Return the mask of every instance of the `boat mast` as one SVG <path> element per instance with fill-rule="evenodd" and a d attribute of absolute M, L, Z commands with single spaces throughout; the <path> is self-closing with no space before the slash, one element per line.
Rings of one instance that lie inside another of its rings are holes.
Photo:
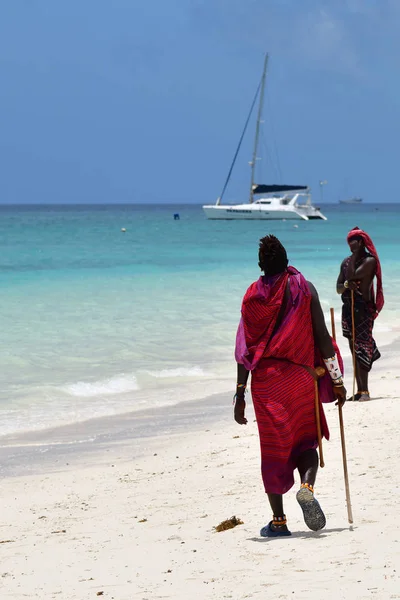
<path fill-rule="evenodd" d="M 267 52 L 265 57 L 261 85 L 259 106 L 257 120 L 255 137 L 253 153 L 251 164 L 251 180 L 249 202 L 252 203 L 254 199 L 253 196 L 253 191 L 255 170 L 259 137 L 259 132 L 261 121 L 263 108 L 264 98 L 264 94 L 267 68 L 269 56 Z"/>

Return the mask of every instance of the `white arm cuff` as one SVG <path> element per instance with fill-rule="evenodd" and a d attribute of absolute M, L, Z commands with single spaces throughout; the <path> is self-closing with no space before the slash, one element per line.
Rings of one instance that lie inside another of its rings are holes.
<path fill-rule="evenodd" d="M 334 381 L 341 378 L 342 376 L 338 361 L 336 354 L 333 358 L 324 359 L 324 362 L 331 378 Z"/>

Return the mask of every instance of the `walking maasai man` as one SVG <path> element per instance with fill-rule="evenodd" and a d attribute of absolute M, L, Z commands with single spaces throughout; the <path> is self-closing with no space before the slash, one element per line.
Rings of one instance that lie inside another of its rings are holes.
<path fill-rule="evenodd" d="M 259 265 L 264 274 L 248 288 L 242 303 L 241 318 L 237 334 L 235 356 L 238 364 L 234 416 L 238 424 L 246 424 L 245 411 L 245 393 L 248 376 L 251 370 L 251 392 L 260 435 L 262 477 L 274 517 L 259 533 L 264 537 L 290 536 L 283 507 L 283 496 L 294 484 L 294 471 L 298 468 L 302 488 L 296 493 L 307 526 L 314 531 L 324 528 L 326 522 L 324 514 L 313 493 L 318 466 L 318 441 L 315 406 L 315 381 L 317 377 L 315 367 L 325 364 L 324 375 L 318 382 L 320 400 L 328 402 L 337 399 L 342 405 L 347 397 L 342 378 L 342 361 L 327 330 L 318 295 L 313 285 L 296 269 L 288 266 L 286 250 L 275 236 L 269 235 L 259 241 Z M 318 403 L 322 435 L 329 440 L 329 433 L 322 405 Z"/>
<path fill-rule="evenodd" d="M 349 339 L 350 348 L 353 354 L 352 325 L 352 290 L 354 294 L 354 317 L 355 337 L 354 341 L 355 363 L 355 372 L 358 390 L 354 400 L 365 401 L 370 399 L 368 384 L 368 375 L 374 361 L 380 358 L 380 353 L 372 336 L 374 321 L 384 305 L 384 299 L 382 287 L 382 278 L 380 262 L 374 245 L 368 234 L 355 226 L 348 234 L 347 239 L 352 255 L 343 260 L 337 282 L 337 292 L 342 295 L 342 322 L 343 336 Z M 375 299 L 373 280 L 376 275 L 377 282 L 377 290 Z"/>

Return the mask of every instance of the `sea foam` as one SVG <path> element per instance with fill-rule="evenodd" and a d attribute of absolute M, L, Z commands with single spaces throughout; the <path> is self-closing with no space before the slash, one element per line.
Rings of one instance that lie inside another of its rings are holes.
<path fill-rule="evenodd" d="M 103 395 L 111 395 L 124 393 L 137 390 L 139 389 L 136 377 L 132 375 L 126 376 L 122 374 L 108 379 L 91 382 L 86 382 L 80 381 L 63 387 L 62 390 L 73 396 L 86 397 L 93 397 Z"/>
<path fill-rule="evenodd" d="M 146 371 L 146 373 L 156 378 L 165 378 L 188 377 L 206 377 L 210 375 L 210 374 L 200 367 L 194 366 L 196 367 L 192 367 L 184 368 L 185 367 L 170 369 L 164 369 L 157 371 Z"/>

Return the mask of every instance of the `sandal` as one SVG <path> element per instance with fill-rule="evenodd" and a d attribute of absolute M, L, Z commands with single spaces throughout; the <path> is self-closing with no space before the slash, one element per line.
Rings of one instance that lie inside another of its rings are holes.
<path fill-rule="evenodd" d="M 273 520 L 268 523 L 268 525 L 264 526 L 260 531 L 260 537 L 284 537 L 291 536 L 291 532 L 288 530 L 286 516 L 282 516 L 278 517 L 273 516 Z"/>
<path fill-rule="evenodd" d="M 326 518 L 317 500 L 315 499 L 312 486 L 308 484 L 302 484 L 301 489 L 296 493 L 296 498 L 303 512 L 304 521 L 309 528 L 314 531 L 318 531 L 324 528 L 326 524 Z"/>
<path fill-rule="evenodd" d="M 291 536 L 291 532 L 286 528 L 281 530 L 272 528 L 272 521 L 269 522 L 269 523 L 260 530 L 260 536 L 263 537 L 284 537 Z"/>

